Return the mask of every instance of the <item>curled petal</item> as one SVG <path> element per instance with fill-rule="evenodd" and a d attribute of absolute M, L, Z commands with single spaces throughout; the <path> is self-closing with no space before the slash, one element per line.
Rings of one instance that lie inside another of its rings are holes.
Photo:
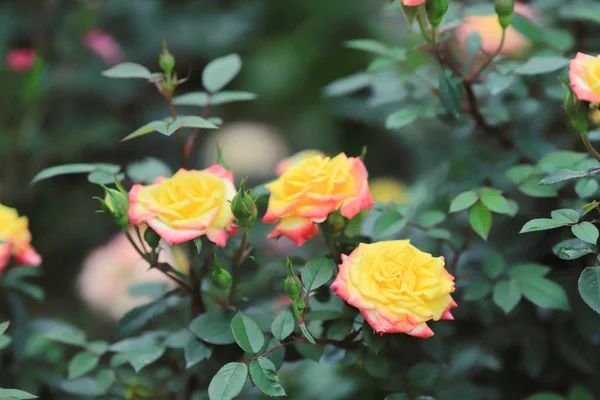
<path fill-rule="evenodd" d="M 206 230 L 195 230 L 191 229 L 181 230 L 176 229 L 162 222 L 157 218 L 147 220 L 147 223 L 153 230 L 157 232 L 160 237 L 169 245 L 180 244 L 197 238 L 205 234 Z"/>
<path fill-rule="evenodd" d="M 571 87 L 580 101 L 584 101 L 600 103 L 600 93 L 595 92 L 590 85 L 587 78 L 586 65 L 588 65 L 600 62 L 597 57 L 595 57 L 582 53 L 577 53 L 576 58 L 570 61 L 570 70 L 569 75 Z"/>
<path fill-rule="evenodd" d="M 42 260 L 41 256 L 39 255 L 33 247 L 29 245 L 24 249 L 14 254 L 15 261 L 20 264 L 31 266 L 38 266 L 41 264 Z"/>
<path fill-rule="evenodd" d="M 234 176 L 233 171 L 229 171 L 220 165 L 219 164 L 215 164 L 203 170 L 200 172 L 205 172 L 219 177 L 224 178 L 232 184 L 234 185 Z"/>
<path fill-rule="evenodd" d="M 282 218 L 279 222 L 268 235 L 268 238 L 279 238 L 280 236 L 284 236 L 293 241 L 298 246 L 300 246 L 313 237 L 318 233 L 318 226 L 309 219 L 291 216 L 293 217 L 288 217 Z"/>
<path fill-rule="evenodd" d="M 211 241 L 220 247 L 225 247 L 226 245 L 227 240 L 229 236 L 226 230 L 221 228 L 213 228 L 206 231 L 206 235 L 210 241 Z"/>
<path fill-rule="evenodd" d="M 368 174 L 366 168 L 361 160 L 355 157 L 350 159 L 352 166 L 352 170 L 351 172 L 353 176 L 355 184 L 360 188 L 357 196 L 344 203 L 341 208 L 341 214 L 346 218 L 351 219 L 361 211 L 375 205 L 371 195 L 368 184 Z"/>
<path fill-rule="evenodd" d="M 10 257 L 10 244 L 8 243 L 3 243 L 5 244 L 0 244 L 0 275 L 5 267 L 8 265 Z"/>

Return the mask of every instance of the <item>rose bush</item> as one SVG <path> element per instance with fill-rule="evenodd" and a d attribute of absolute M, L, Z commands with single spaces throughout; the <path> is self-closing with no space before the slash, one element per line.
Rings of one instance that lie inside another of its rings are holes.
<path fill-rule="evenodd" d="M 372 61 L 363 70 L 329 84 L 324 91 L 333 113 L 371 130 L 357 140 L 376 144 L 367 151 L 343 128 L 336 133 L 346 152 L 327 145 L 322 132 L 298 134 L 300 151 L 288 158 L 284 144 L 250 146 L 246 143 L 279 136 L 265 125 L 241 141 L 226 131 L 225 149 L 218 144 L 223 111 L 268 93 L 271 81 L 261 80 L 256 93 L 228 89 L 238 75 L 265 70 L 273 82 L 302 83 L 292 55 L 266 58 L 293 60 L 284 68 L 256 65 L 242 71 L 242 59 L 235 53 L 219 57 L 188 78 L 164 40 L 156 72 L 132 61 L 115 65 L 101 74 L 119 84 L 130 78 L 143 82 L 164 102 L 155 119 L 123 135 L 123 142 L 162 139 L 174 152 L 167 162 L 151 157 L 115 163 L 80 163 L 48 166 L 32 178 L 36 188 L 50 188 L 49 178 L 83 173 L 92 185 L 104 218 L 120 233 L 86 259 L 78 285 L 81 297 L 102 313 L 120 319 L 107 333 L 93 317 L 84 331 L 70 322 L 77 317 L 69 313 L 46 319 L 50 300 L 29 316 L 25 299 L 43 301 L 45 293 L 35 280 L 46 268 L 21 268 L 42 262 L 32 245 L 27 219 L 0 205 L 0 387 L 0 399 L 49 398 L 201 399 L 220 400 L 289 396 L 293 398 L 446 400 L 465 399 L 590 400 L 600 389 L 597 378 L 600 297 L 598 176 L 600 156 L 594 145 L 600 136 L 594 126 L 598 108 L 598 60 L 594 40 L 586 38 L 587 24 L 597 23 L 592 2 L 519 4 L 511 0 L 451 2 L 444 0 L 400 0 L 381 9 L 382 20 L 395 17 L 390 40 L 348 39 L 345 46 L 366 53 Z M 125 53 L 111 37 L 96 32 L 82 42 L 110 65 Z M 243 176 L 237 183 L 229 166 L 264 177 L 267 165 L 271 178 L 262 183 Z M 273 148 L 261 168 L 247 168 L 261 154 L 240 154 Z M 388 163 L 405 168 L 405 176 L 391 174 Z M 210 151 L 217 155 L 200 163 L 195 154 Z M 68 213 L 72 196 L 61 196 L 61 206 Z M 181 93 L 187 86 L 202 83 L 202 90 Z M 281 99 L 266 95 L 265 105 Z M 31 74 L 42 67 L 36 58 Z"/>

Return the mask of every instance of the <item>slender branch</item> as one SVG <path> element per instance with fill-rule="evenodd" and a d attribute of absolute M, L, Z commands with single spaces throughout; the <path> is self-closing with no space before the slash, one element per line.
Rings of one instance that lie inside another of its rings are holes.
<path fill-rule="evenodd" d="M 175 132 L 176 137 L 180 151 L 182 159 L 181 164 L 183 168 L 187 168 L 187 155 L 185 143 L 181 134 L 180 129 L 177 129 Z M 168 102 L 171 115 L 174 123 L 175 119 L 176 121 L 177 115 L 176 110 L 173 101 L 172 94 L 164 94 L 164 95 Z"/>
<path fill-rule="evenodd" d="M 584 144 L 586 148 L 589 152 L 596 160 L 600 161 L 600 155 L 591 143 L 587 134 L 587 133 L 580 135 Z"/>
<path fill-rule="evenodd" d="M 468 249 L 470 240 L 470 235 L 464 239 L 464 240 L 461 247 L 458 250 L 454 251 L 454 255 L 451 262 L 446 270 L 450 271 L 454 271 L 455 270 L 461 255 Z"/>
<path fill-rule="evenodd" d="M 193 150 L 194 143 L 197 136 L 200 131 L 200 128 L 195 128 L 189 136 L 185 145 L 185 150 L 186 158 L 189 159 Z M 207 96 L 207 102 L 203 109 L 201 113 L 201 118 L 206 118 L 209 116 L 212 106 L 212 99 L 213 93 L 209 92 Z"/>
<path fill-rule="evenodd" d="M 240 268 L 247 244 L 248 234 L 246 230 L 242 230 L 242 236 L 240 245 L 232 261 L 232 280 L 229 294 L 228 298 L 228 302 L 230 305 L 234 304 L 237 286 L 239 282 Z"/>
<path fill-rule="evenodd" d="M 315 339 L 316 344 L 329 344 L 337 346 L 343 348 L 350 348 L 361 330 L 360 329 L 352 332 L 342 340 L 324 339 Z M 244 363 L 248 363 L 259 358 L 264 357 L 273 352 L 283 347 L 288 345 L 302 343 L 306 344 L 311 343 L 304 337 L 299 338 L 295 339 L 289 341 L 280 343 L 277 345 L 265 351 L 264 353 L 255 355 L 255 356 L 248 360 L 242 361 Z"/>
<path fill-rule="evenodd" d="M 474 72 L 468 79 L 470 81 L 476 79 L 479 74 L 486 68 L 492 62 L 494 58 L 498 56 L 502 50 L 504 46 L 505 41 L 506 37 L 506 28 L 503 28 L 502 33 L 501 39 L 498 47 L 495 52 L 491 54 L 481 67 Z"/>

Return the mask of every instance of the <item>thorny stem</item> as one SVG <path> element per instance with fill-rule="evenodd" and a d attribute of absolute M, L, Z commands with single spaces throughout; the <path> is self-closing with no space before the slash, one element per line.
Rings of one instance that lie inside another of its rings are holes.
<path fill-rule="evenodd" d="M 343 348 L 350 348 L 354 342 L 354 340 L 358 335 L 360 333 L 360 329 L 351 333 L 342 340 L 324 339 L 315 339 L 316 344 L 329 344 L 337 346 Z M 244 363 L 248 363 L 259 358 L 264 357 L 273 352 L 285 346 L 293 344 L 303 343 L 307 344 L 310 343 L 308 339 L 304 337 L 303 337 L 281 343 L 265 351 L 264 353 L 255 355 L 255 356 L 248 360 L 242 361 Z"/>
<path fill-rule="evenodd" d="M 248 234 L 246 230 L 242 230 L 242 234 L 241 241 L 240 245 L 232 261 L 232 278 L 230 290 L 228 297 L 228 304 L 233 305 L 235 301 L 236 289 L 239 282 L 240 269 L 244 254 L 246 249 L 247 243 Z"/>

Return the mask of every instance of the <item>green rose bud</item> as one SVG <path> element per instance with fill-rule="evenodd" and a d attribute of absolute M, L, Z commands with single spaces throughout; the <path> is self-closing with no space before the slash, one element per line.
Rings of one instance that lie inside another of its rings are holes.
<path fill-rule="evenodd" d="M 511 21 L 512 14 L 514 10 L 514 0 L 495 0 L 495 9 L 500 24 L 504 29 L 510 25 Z"/>
<path fill-rule="evenodd" d="M 330 214 L 327 220 L 327 223 L 330 229 L 331 235 L 335 237 L 340 235 L 343 231 L 346 225 L 346 221 L 338 209 L 334 213 Z"/>
<path fill-rule="evenodd" d="M 240 188 L 238 192 L 231 201 L 231 211 L 236 218 L 238 224 L 244 231 L 248 231 L 253 225 L 257 217 L 257 208 L 254 200 L 252 197 L 252 190 L 245 190 L 245 180 L 240 181 Z"/>
<path fill-rule="evenodd" d="M 448 9 L 448 0 L 427 0 L 426 7 L 428 20 L 432 27 L 437 27 L 441 22 Z"/>
<path fill-rule="evenodd" d="M 296 303 L 298 298 L 302 297 L 300 296 L 302 285 L 300 280 L 295 274 L 292 267 L 291 261 L 288 258 L 287 262 L 288 270 L 288 274 L 284 281 L 284 290 L 288 295 L 292 301 Z"/>
<path fill-rule="evenodd" d="M 159 65 L 166 75 L 170 76 L 171 73 L 175 65 L 175 60 L 173 56 L 168 51 L 166 46 L 166 42 L 163 38 L 163 52 L 160 54 L 159 59 Z"/>
<path fill-rule="evenodd" d="M 144 233 L 144 239 L 146 242 L 151 248 L 152 249 L 156 249 L 158 246 L 161 238 L 160 237 L 153 229 L 148 226 Z"/>
<path fill-rule="evenodd" d="M 128 214 L 129 206 L 129 201 L 128 196 L 120 191 L 103 186 L 105 193 L 105 197 L 103 201 L 103 205 L 105 209 L 113 218 L 118 225 L 123 228 L 127 226 L 129 222 Z"/>
<path fill-rule="evenodd" d="M 563 81 L 561 81 L 564 93 L 564 109 L 569 117 L 574 128 L 582 134 L 587 133 L 589 122 L 588 109 L 584 102 L 579 101 L 569 84 Z"/>
<path fill-rule="evenodd" d="M 228 287 L 232 281 L 232 277 L 230 273 L 227 269 L 223 268 L 219 261 L 218 257 L 215 254 L 214 259 L 213 267 L 211 271 L 211 280 L 215 286 L 220 287 L 218 288 L 224 289 Z"/>

